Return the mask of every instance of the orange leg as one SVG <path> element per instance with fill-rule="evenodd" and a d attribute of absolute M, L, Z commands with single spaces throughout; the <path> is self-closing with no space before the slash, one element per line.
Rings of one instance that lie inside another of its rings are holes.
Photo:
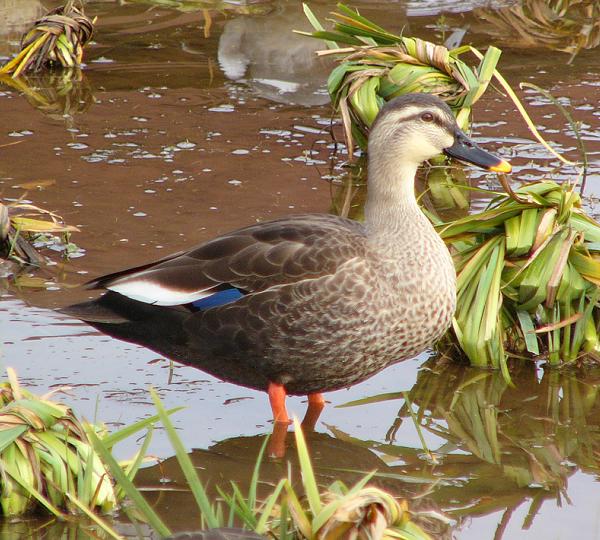
<path fill-rule="evenodd" d="M 275 383 L 270 383 L 268 389 L 269 399 L 273 414 L 274 423 L 272 435 L 269 441 L 268 450 L 269 456 L 275 458 L 283 458 L 285 454 L 285 442 L 287 435 L 287 431 L 290 421 L 287 412 L 285 402 L 287 394 L 283 385 Z"/>
<path fill-rule="evenodd" d="M 287 413 L 285 402 L 287 394 L 283 385 L 271 382 L 268 387 L 268 391 L 269 399 L 273 414 L 273 418 L 275 422 L 289 423 L 289 417 Z"/>
<path fill-rule="evenodd" d="M 269 439 L 267 451 L 270 458 L 275 458 L 280 459 L 285 457 L 286 449 L 286 441 L 289 423 L 285 422 L 276 421 L 273 425 L 272 433 Z"/>
<path fill-rule="evenodd" d="M 319 417 L 325 405 L 325 399 L 321 393 L 308 394 L 308 407 L 304 418 L 302 422 L 303 428 L 310 430 L 314 430 Z"/>

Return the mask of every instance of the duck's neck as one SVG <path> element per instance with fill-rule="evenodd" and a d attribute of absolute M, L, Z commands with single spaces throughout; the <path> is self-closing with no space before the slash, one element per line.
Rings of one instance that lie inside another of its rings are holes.
<path fill-rule="evenodd" d="M 369 156 L 369 165 L 368 196 L 365 208 L 365 223 L 369 232 L 373 236 L 402 233 L 407 236 L 413 228 L 418 228 L 425 222 L 430 226 L 427 219 L 418 207 L 414 192 L 414 180 L 418 165 L 409 159 L 378 159 L 378 155 Z"/>

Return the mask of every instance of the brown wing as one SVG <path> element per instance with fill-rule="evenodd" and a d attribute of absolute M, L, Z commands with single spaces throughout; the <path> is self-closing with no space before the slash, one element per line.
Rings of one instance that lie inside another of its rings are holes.
<path fill-rule="evenodd" d="M 293 283 L 302 280 L 333 274 L 340 265 L 351 259 L 364 256 L 366 249 L 364 227 L 357 222 L 325 214 L 308 214 L 288 217 L 254 225 L 220 236 L 186 252 L 176 254 L 151 264 L 100 277 L 87 285 L 93 288 L 106 288 L 138 300 L 164 305 L 183 304 L 206 296 L 224 287 L 234 287 L 249 293 L 262 291 L 276 285 Z"/>

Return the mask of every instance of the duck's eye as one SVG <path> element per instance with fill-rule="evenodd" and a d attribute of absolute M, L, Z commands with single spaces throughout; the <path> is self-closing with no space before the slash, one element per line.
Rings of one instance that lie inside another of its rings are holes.
<path fill-rule="evenodd" d="M 433 114 L 429 112 L 426 112 L 421 115 L 421 119 L 425 122 L 431 122 L 435 119 L 434 118 Z"/>

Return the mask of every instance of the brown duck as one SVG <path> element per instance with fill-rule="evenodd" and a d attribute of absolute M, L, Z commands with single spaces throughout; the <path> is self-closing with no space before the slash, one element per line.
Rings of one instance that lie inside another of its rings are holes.
<path fill-rule="evenodd" d="M 393 99 L 382 108 L 372 127 L 369 140 L 369 181 L 364 223 L 325 214 L 294 215 L 237 230 L 156 262 L 108 275 L 90 282 L 89 287 L 109 289 L 111 297 L 125 296 L 136 302 L 164 306 L 156 312 L 176 310 L 180 326 L 177 339 L 185 342 L 187 362 L 228 381 L 268 392 L 275 422 L 288 423 L 285 394 L 308 395 L 309 407 L 319 412 L 324 403 L 321 393 L 355 385 L 390 365 L 418 354 L 440 337 L 450 325 L 456 302 L 455 270 L 447 248 L 417 204 L 414 193 L 414 176 L 420 163 L 442 153 L 493 171 L 510 172 L 510 164 L 480 149 L 459 128 L 448 106 L 435 96 L 412 94 Z"/>

